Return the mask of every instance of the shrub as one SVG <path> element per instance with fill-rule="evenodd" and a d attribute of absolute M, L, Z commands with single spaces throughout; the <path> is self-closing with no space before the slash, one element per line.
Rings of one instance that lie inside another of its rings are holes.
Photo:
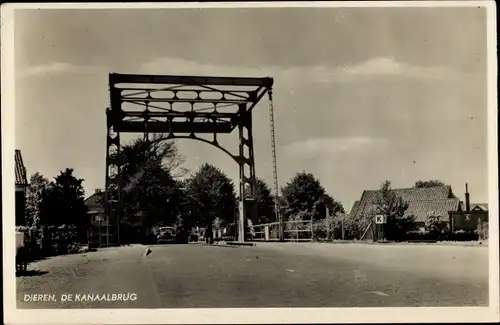
<path fill-rule="evenodd" d="M 67 250 L 68 254 L 75 254 L 80 253 L 80 246 L 76 244 L 71 244 L 69 245 Z"/>
<path fill-rule="evenodd" d="M 59 255 L 62 254 L 68 254 L 73 247 L 73 246 L 77 246 L 78 238 L 78 231 L 76 226 L 70 225 L 63 225 L 56 227 L 51 227 L 51 235 L 50 239 L 51 245 L 51 254 Z"/>
<path fill-rule="evenodd" d="M 359 220 L 353 219 L 346 215 L 339 215 L 332 217 L 330 216 L 324 219 L 318 221 L 314 223 L 314 231 L 315 239 L 322 239 L 329 240 L 342 239 L 342 228 L 344 228 L 344 239 L 349 240 L 358 239 L 360 235 L 360 230 Z"/>
<path fill-rule="evenodd" d="M 306 211 L 304 211 L 289 217 L 289 222 L 285 222 L 285 238 L 296 239 L 310 239 L 311 235 L 309 231 L 302 231 L 305 230 L 311 230 L 311 226 L 310 222 L 312 214 Z"/>
<path fill-rule="evenodd" d="M 489 230 L 488 226 L 488 222 L 484 222 L 480 219 L 479 218 L 477 227 L 475 231 L 475 234 L 478 235 L 478 239 L 481 240 L 487 240 L 488 238 L 488 230 Z"/>

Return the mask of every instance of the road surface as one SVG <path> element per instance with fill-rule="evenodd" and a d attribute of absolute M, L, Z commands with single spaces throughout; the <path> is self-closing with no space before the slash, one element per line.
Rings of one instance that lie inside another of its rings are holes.
<path fill-rule="evenodd" d="M 308 244 L 292 244 L 266 243 L 251 247 L 211 246 L 198 244 L 150 246 L 151 253 L 144 257 L 146 247 L 140 245 L 106 249 L 101 251 L 53 258 L 33 263 L 30 267 L 32 275 L 17 277 L 17 308 L 201 308 L 251 307 L 379 307 L 450 306 L 488 306 L 488 247 L 475 247 L 416 245 Z"/>

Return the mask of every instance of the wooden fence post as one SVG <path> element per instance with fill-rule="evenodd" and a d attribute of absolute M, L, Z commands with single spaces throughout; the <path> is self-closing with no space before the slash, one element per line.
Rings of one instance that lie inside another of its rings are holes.
<path fill-rule="evenodd" d="M 342 240 L 346 239 L 345 238 L 345 234 L 344 223 L 344 218 L 341 219 L 342 235 Z"/>
<path fill-rule="evenodd" d="M 310 220 L 311 228 L 311 241 L 314 241 L 314 227 L 313 216 L 311 213 L 311 222 Z"/>

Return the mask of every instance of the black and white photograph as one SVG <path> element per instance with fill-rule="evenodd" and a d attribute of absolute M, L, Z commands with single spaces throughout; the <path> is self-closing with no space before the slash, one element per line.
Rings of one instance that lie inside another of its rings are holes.
<path fill-rule="evenodd" d="M 496 19 L 494 2 L 391 2 L 246 3 L 10 4 L 2 6 L 2 131 L 4 304 L 6 324 L 141 323 L 208 323 L 490 321 L 499 321 L 498 276 L 498 195 Z"/>

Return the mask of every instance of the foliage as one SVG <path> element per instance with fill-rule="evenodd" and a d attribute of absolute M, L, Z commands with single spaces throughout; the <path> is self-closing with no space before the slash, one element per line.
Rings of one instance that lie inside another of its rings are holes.
<path fill-rule="evenodd" d="M 326 207 L 328 207 L 331 214 L 344 211 L 343 207 L 330 196 L 326 192 L 324 188 L 312 173 L 301 172 L 303 173 L 297 173 L 282 189 L 283 196 L 285 200 L 285 206 L 287 214 L 295 215 L 301 212 L 306 211 L 312 213 L 315 220 L 326 218 Z"/>
<path fill-rule="evenodd" d="M 254 197 L 256 201 L 257 205 L 257 219 L 251 221 L 255 224 L 260 224 L 272 222 L 276 221 L 275 215 L 274 198 L 269 187 L 262 179 L 256 178 L 255 193 Z M 248 186 L 245 189 L 245 197 L 250 197 L 250 192 Z"/>
<path fill-rule="evenodd" d="M 430 180 L 426 181 L 420 180 L 415 183 L 414 188 L 428 188 L 444 186 L 450 186 L 439 180 Z M 455 194 L 452 191 L 450 197 L 456 198 Z"/>
<path fill-rule="evenodd" d="M 43 255 L 65 254 L 73 250 L 79 241 L 86 241 L 88 227 L 90 222 L 84 202 L 84 192 L 82 184 L 83 180 L 73 176 L 73 169 L 67 168 L 54 178 L 51 182 L 38 172 L 30 176 L 30 186 L 27 191 L 26 212 L 27 210 L 26 226 L 21 229 L 25 234 L 25 246 L 33 257 L 37 258 Z"/>
<path fill-rule="evenodd" d="M 288 238 L 295 239 L 310 239 L 311 235 L 310 231 L 311 229 L 311 222 L 313 215 L 311 212 L 306 211 L 302 211 L 294 215 L 290 215 L 288 218 L 288 222 L 285 223 L 285 230 L 288 230 L 285 234 Z"/>
<path fill-rule="evenodd" d="M 157 136 L 149 142 L 142 139 L 138 139 L 123 147 L 121 154 L 123 164 L 121 173 L 124 187 L 122 202 L 123 208 L 122 226 L 129 236 L 125 236 L 124 241 L 134 241 L 134 238 L 126 238 L 137 234 L 144 239 L 153 227 L 182 224 L 181 218 L 183 199 L 182 183 L 176 179 L 174 174 L 179 167 L 182 161 L 173 142 L 164 140 L 161 136 Z"/>
<path fill-rule="evenodd" d="M 31 175 L 29 182 L 31 184 L 27 187 L 26 196 L 26 219 L 25 225 L 29 227 L 34 226 L 40 226 L 40 210 L 42 202 L 42 194 L 47 188 L 50 184 L 48 179 L 39 173 L 37 172 Z"/>
<path fill-rule="evenodd" d="M 446 186 L 446 184 L 441 181 L 437 180 L 432 180 L 424 181 L 420 180 L 416 182 L 414 187 L 417 188 L 426 188 L 433 187 Z"/>
<path fill-rule="evenodd" d="M 315 238 L 329 240 L 344 239 L 348 240 L 357 239 L 361 236 L 359 226 L 357 221 L 349 216 L 345 214 L 340 213 L 334 216 L 329 216 L 314 223 L 314 232 Z"/>
<path fill-rule="evenodd" d="M 381 186 L 377 196 L 376 197 L 372 211 L 369 212 L 371 219 L 376 215 L 384 215 L 387 219 L 385 226 L 385 232 L 387 240 L 403 240 L 407 232 L 413 230 L 415 227 L 414 216 L 408 215 L 404 215 L 408 207 L 408 203 L 398 196 L 391 189 L 391 185 L 390 181 L 385 181 Z"/>
<path fill-rule="evenodd" d="M 478 223 L 475 232 L 476 235 L 477 233 L 479 241 L 480 240 L 487 240 L 489 236 L 489 228 L 488 222 L 484 222 L 480 219 L 478 219 Z"/>
<path fill-rule="evenodd" d="M 78 238 L 78 228 L 74 225 L 59 225 L 59 226 L 51 228 L 52 239 L 52 252 L 56 254 L 62 254 L 75 253 L 75 248 L 78 252 L 78 244 L 77 246 Z"/>
<path fill-rule="evenodd" d="M 204 164 L 192 177 L 187 180 L 185 190 L 187 202 L 185 206 L 190 210 L 193 225 L 199 225 L 206 228 L 209 235 L 212 233 L 213 222 L 215 218 L 219 218 L 221 224 L 226 224 L 234 221 L 236 200 L 234 185 L 227 175 L 221 170 L 209 164 Z"/>
<path fill-rule="evenodd" d="M 40 209 L 40 220 L 43 225 L 56 227 L 64 225 L 69 225 L 74 226 L 80 231 L 78 233 L 80 240 L 85 241 L 90 224 L 90 220 L 87 214 L 88 209 L 84 203 L 84 192 L 82 184 L 83 179 L 76 178 L 73 174 L 73 169 L 67 168 L 58 175 L 42 192 L 42 199 Z"/>
<path fill-rule="evenodd" d="M 436 215 L 435 214 L 428 217 L 425 223 L 425 227 L 426 231 L 435 236 L 440 236 L 444 233 L 445 233 L 448 227 L 446 221 L 442 216 Z"/>

